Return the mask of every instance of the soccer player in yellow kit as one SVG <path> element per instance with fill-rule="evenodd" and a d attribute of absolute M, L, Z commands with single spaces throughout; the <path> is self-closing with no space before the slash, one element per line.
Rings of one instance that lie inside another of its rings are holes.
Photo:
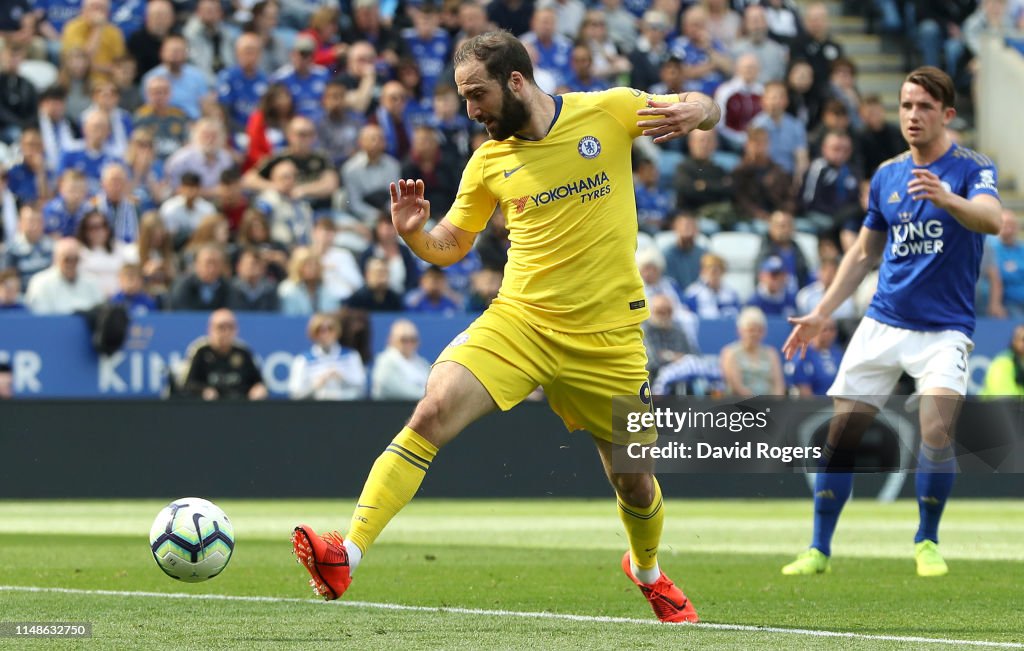
<path fill-rule="evenodd" d="M 491 137 L 474 154 L 465 169 L 453 208 L 429 233 L 422 229 L 430 215 L 422 180 L 401 180 L 391 184 L 391 211 L 397 231 L 416 254 L 432 264 L 447 266 L 466 255 L 498 204 L 506 218 L 511 246 L 499 297 L 467 330 L 455 337 L 434 364 L 425 393 L 410 421 L 372 466 L 345 537 L 336 532 L 318 534 L 305 524 L 294 529 L 293 544 L 297 558 L 310 572 L 315 590 L 329 600 L 344 593 L 362 556 L 393 516 L 413 498 L 436 452 L 472 422 L 497 408 L 508 411 L 539 385 L 569 430 L 585 429 L 591 433 L 617 498 L 630 549 L 623 558 L 623 570 L 639 587 L 663 622 L 697 622 L 697 613 L 680 589 L 658 568 L 657 555 L 664 515 L 661 491 L 652 472 L 615 472 L 612 467 L 612 395 L 638 396 L 649 402 L 649 386 L 640 323 L 649 316 L 635 259 L 637 220 L 630 162 L 632 140 L 642 134 L 661 142 L 683 136 L 693 129 L 712 129 L 719 119 L 718 107 L 700 92 L 658 97 L 627 88 L 552 97 L 535 86 L 531 61 L 523 45 L 508 32 L 489 32 L 462 43 L 455 55 L 455 81 L 471 118 L 483 124 Z M 652 444 L 657 434 L 653 429 L 637 435 L 636 442 Z"/>

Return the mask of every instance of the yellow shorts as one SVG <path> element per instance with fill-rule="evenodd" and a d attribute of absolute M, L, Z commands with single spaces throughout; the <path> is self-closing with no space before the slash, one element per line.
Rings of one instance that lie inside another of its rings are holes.
<path fill-rule="evenodd" d="M 599 438 L 612 441 L 612 396 L 631 396 L 649 403 L 650 391 L 646 367 L 647 357 L 640 324 L 631 325 L 604 332 L 580 334 L 560 332 L 532 324 L 515 308 L 498 303 L 492 305 L 442 351 L 435 362 L 453 361 L 467 368 L 483 385 L 501 410 L 510 409 L 527 397 L 538 385 L 543 387 L 550 407 L 563 421 L 569 431 L 584 429 Z M 650 443 L 656 439 L 657 431 L 653 429 L 629 436 L 629 442 Z M 621 428 L 614 442 L 621 443 L 623 434 Z"/>

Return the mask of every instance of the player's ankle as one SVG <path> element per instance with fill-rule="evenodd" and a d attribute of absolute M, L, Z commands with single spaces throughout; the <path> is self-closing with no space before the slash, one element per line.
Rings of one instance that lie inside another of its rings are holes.
<path fill-rule="evenodd" d="M 354 573 L 361 560 L 363 553 L 361 549 L 355 543 L 350 540 L 345 540 L 344 546 L 348 554 L 349 568 L 349 573 Z"/>
<path fill-rule="evenodd" d="M 650 585 L 658 581 L 661 575 L 660 567 L 657 563 L 651 568 L 646 569 L 638 568 L 631 560 L 631 569 L 637 580 L 644 584 Z"/>

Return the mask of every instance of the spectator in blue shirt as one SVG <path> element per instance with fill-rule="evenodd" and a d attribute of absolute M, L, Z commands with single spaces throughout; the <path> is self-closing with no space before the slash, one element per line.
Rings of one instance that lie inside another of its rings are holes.
<path fill-rule="evenodd" d="M 789 286 L 789 274 L 782 259 L 775 255 L 766 259 L 760 267 L 758 284 L 753 295 L 746 305 L 760 308 L 766 315 L 790 317 L 796 314 L 796 305 L 795 294 Z"/>
<path fill-rule="evenodd" d="M 719 85 L 733 74 L 733 61 L 724 45 L 713 38 L 708 27 L 709 16 L 705 8 L 700 4 L 692 6 L 684 12 L 681 20 L 682 34 L 669 42 L 672 54 L 682 60 L 685 70 L 686 90 L 698 91 L 713 97 Z"/>
<path fill-rule="evenodd" d="M 666 190 L 659 189 L 659 172 L 653 161 L 639 156 L 634 156 L 634 184 L 635 200 L 639 225 L 640 230 L 653 235 L 664 229 L 673 203 L 671 194 Z"/>
<path fill-rule="evenodd" d="M 327 69 L 314 63 L 313 58 L 317 45 L 315 40 L 308 34 L 300 34 L 296 39 L 290 55 L 291 64 L 282 67 L 272 76 L 272 81 L 283 84 L 289 91 L 292 96 L 296 114 L 310 118 L 315 123 L 319 122 L 323 114 L 321 97 L 331 76 Z"/>
<path fill-rule="evenodd" d="M 116 162 L 123 162 L 118 158 L 112 156 L 104 150 L 110 131 L 109 115 L 97 109 L 87 114 L 83 121 L 83 138 L 81 148 L 63 153 L 59 168 L 60 175 L 70 169 L 78 170 L 83 173 L 86 179 L 90 194 L 94 194 L 100 191 L 100 182 L 103 168 L 109 163 Z"/>
<path fill-rule="evenodd" d="M 1002 214 L 1002 224 L 998 237 L 989 239 L 997 270 L 1002 281 L 1003 289 L 1001 297 L 993 296 L 991 300 L 997 305 L 1001 302 L 1006 314 L 1012 317 L 1024 317 L 1024 245 L 1019 240 L 1019 225 L 1016 217 L 1012 211 L 1004 210 Z"/>
<path fill-rule="evenodd" d="M 422 4 L 412 11 L 413 27 L 403 30 L 401 34 L 407 53 L 417 62 L 422 79 L 422 92 L 424 97 L 432 97 L 435 88 L 450 58 L 451 40 L 447 32 L 440 27 L 439 4 L 429 3 Z"/>
<path fill-rule="evenodd" d="M 798 356 L 784 364 L 784 370 L 788 385 L 797 388 L 800 396 L 824 396 L 834 381 L 843 355 L 841 347 L 836 344 L 837 328 L 835 321 L 829 318 L 824 322 L 818 335 L 811 340 L 804 357 Z"/>
<path fill-rule="evenodd" d="M 221 71 L 218 76 L 218 101 L 227 108 L 229 118 L 232 124 L 233 131 L 244 131 L 251 115 L 257 108 L 261 98 L 268 88 L 268 77 L 260 67 L 262 47 L 259 37 L 251 33 L 241 34 L 236 42 L 235 47 L 236 64 Z"/>
<path fill-rule="evenodd" d="M 408 294 L 405 301 L 406 309 L 413 312 L 437 314 L 451 316 L 461 311 L 460 305 L 448 295 L 448 286 L 444 270 L 436 266 L 432 266 L 423 273 L 420 279 L 420 287 Z"/>
<path fill-rule="evenodd" d="M 58 237 L 65 236 L 72 236 L 76 230 L 77 224 L 89 208 L 87 200 L 89 196 L 87 179 L 84 173 L 76 169 L 69 169 L 60 176 L 57 196 L 45 204 L 43 209 L 44 229 L 47 234 L 52 234 Z"/>
<path fill-rule="evenodd" d="M 596 77 L 594 73 L 594 61 L 590 46 L 580 43 L 573 47 L 570 59 L 570 71 L 566 76 L 559 88 L 559 92 L 594 92 L 604 90 L 610 87 L 606 80 Z"/>
<path fill-rule="evenodd" d="M 40 204 L 51 197 L 55 180 L 47 169 L 41 134 L 38 129 L 31 127 L 22 131 L 19 143 L 22 156 L 22 161 L 9 169 L 7 173 L 7 186 L 21 203 Z"/>
<path fill-rule="evenodd" d="M 53 241 L 44 235 L 44 222 L 37 208 L 30 205 L 23 205 L 19 214 L 18 233 L 9 239 L 4 254 L 2 266 L 17 271 L 22 286 L 27 287 L 29 280 L 37 273 L 46 269 L 53 263 Z"/>
<path fill-rule="evenodd" d="M 788 173 L 796 178 L 802 178 L 809 164 L 809 160 L 806 127 L 800 120 L 787 112 L 788 102 L 788 90 L 782 81 L 772 81 L 765 85 L 762 101 L 762 112 L 752 119 L 751 126 L 763 129 L 768 134 L 770 158 Z"/>
<path fill-rule="evenodd" d="M 546 5 L 537 8 L 534 12 L 531 21 L 531 31 L 521 35 L 520 39 L 525 45 L 530 46 L 537 52 L 538 57 L 534 64 L 535 68 L 546 71 L 555 78 L 556 85 L 561 84 L 570 73 L 570 60 L 572 48 L 572 40 L 557 32 L 557 15 L 555 10 L 552 6 Z"/>
<path fill-rule="evenodd" d="M 676 282 L 679 287 L 686 289 L 699 278 L 701 271 L 701 261 L 706 252 L 704 248 L 696 243 L 696 237 L 698 233 L 698 225 L 695 216 L 685 211 L 678 211 L 672 219 L 672 229 L 676 238 L 671 244 L 661 249 L 666 261 L 665 274 Z"/>
<path fill-rule="evenodd" d="M 158 309 L 155 299 L 145 292 L 144 288 L 142 271 L 138 264 L 132 263 L 126 263 L 121 268 L 118 274 L 119 291 L 112 296 L 110 302 L 123 305 L 131 316 L 143 316 Z"/>
<path fill-rule="evenodd" d="M 155 76 L 167 77 L 171 83 L 171 103 L 185 111 L 189 118 L 194 120 L 200 117 L 202 103 L 212 89 L 205 75 L 198 67 L 188 63 L 187 41 L 180 35 L 172 34 L 167 36 L 162 45 L 160 55 L 162 63 L 145 74 L 142 80 L 143 87 L 149 79 Z"/>

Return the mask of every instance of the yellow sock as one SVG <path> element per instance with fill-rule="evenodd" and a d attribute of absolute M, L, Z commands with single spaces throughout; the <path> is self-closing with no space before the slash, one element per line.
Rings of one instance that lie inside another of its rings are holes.
<path fill-rule="evenodd" d="M 438 448 L 406 426 L 378 458 L 371 469 L 357 503 L 346 538 L 365 552 L 388 523 L 415 495 Z"/>
<path fill-rule="evenodd" d="M 650 505 L 644 508 L 639 508 L 626 505 L 619 499 L 617 503 L 619 515 L 626 531 L 630 549 L 631 560 L 636 567 L 645 570 L 654 569 L 657 564 L 657 553 L 662 533 L 664 518 L 663 500 L 660 486 L 656 478 L 652 477 L 653 485 L 653 499 Z"/>

